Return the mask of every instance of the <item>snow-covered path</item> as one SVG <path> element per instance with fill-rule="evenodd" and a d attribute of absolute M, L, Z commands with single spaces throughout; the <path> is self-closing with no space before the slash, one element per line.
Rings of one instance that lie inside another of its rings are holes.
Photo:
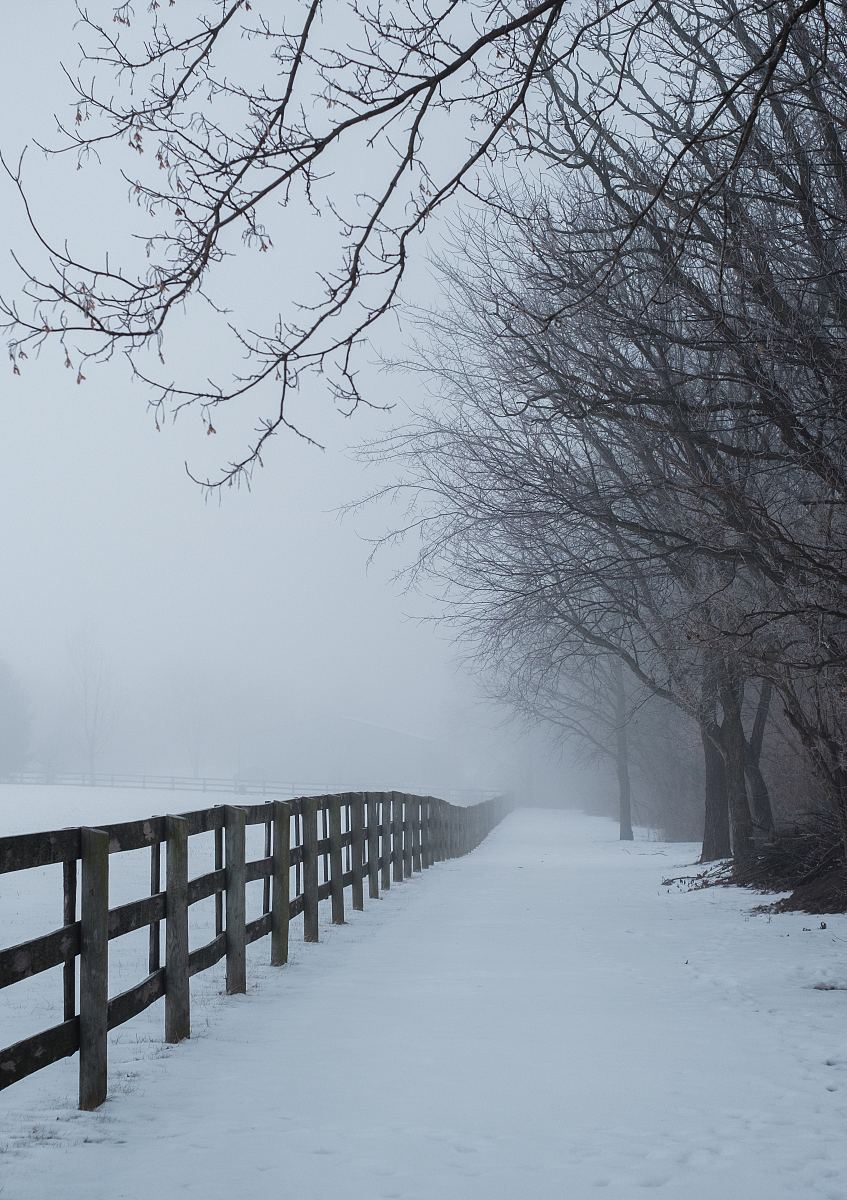
<path fill-rule="evenodd" d="M 513 814 L 471 857 L 432 868 L 326 934 L 320 946 L 297 945 L 289 968 L 253 967 L 249 995 L 217 1001 L 204 1011 L 192 1042 L 152 1053 L 145 1037 L 128 1080 L 126 1046 L 112 1077 L 112 1094 L 100 1113 L 79 1114 L 55 1100 L 47 1120 L 33 1121 L 29 1098 L 11 1089 L 0 1098 L 1 1200 L 222 1200 L 231 1197 L 365 1200 L 578 1200 L 598 1194 L 628 1200 L 652 1190 L 675 1200 L 845 1200 L 847 1181 L 847 990 L 815 990 L 815 983 L 847 983 L 847 920 L 751 916 L 751 895 L 723 889 L 688 894 L 660 887 L 660 880 L 686 859 L 686 847 L 616 843 L 612 824 L 567 813 L 529 811 Z"/>

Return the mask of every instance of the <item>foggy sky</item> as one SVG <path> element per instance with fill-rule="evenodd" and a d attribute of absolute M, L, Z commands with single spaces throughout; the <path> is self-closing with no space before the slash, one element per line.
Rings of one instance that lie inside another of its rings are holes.
<path fill-rule="evenodd" d="M 297 416 L 327 449 L 320 451 L 291 436 L 277 438 L 251 492 L 227 491 L 221 503 L 207 502 L 185 475 L 184 462 L 205 474 L 242 450 L 254 414 L 219 413 L 217 436 L 205 437 L 198 415 L 188 414 L 157 434 L 142 387 L 131 383 L 120 364 L 92 369 L 80 386 L 52 346 L 38 363 L 26 363 L 20 379 L 5 367 L 2 379 L 4 456 L 0 485 L 0 538 L 5 568 L 0 613 L 0 651 L 33 696 L 35 752 L 68 769 L 82 768 L 74 664 L 83 653 L 100 664 L 114 718 L 97 765 L 106 770 L 189 772 L 193 762 L 203 774 L 249 774 L 302 781 L 444 788 L 510 786 L 533 775 L 557 787 L 554 738 L 525 739 L 503 724 L 503 714 L 482 702 L 478 686 L 455 666 L 448 631 L 420 621 L 432 611 L 419 596 L 404 596 L 391 579 L 410 551 L 383 552 L 366 572 L 366 537 L 392 523 L 390 511 L 340 521 L 336 509 L 369 491 L 373 483 L 349 449 L 396 424 L 419 384 L 373 373 L 371 396 L 398 405 L 393 413 L 363 411 L 346 420 L 314 389 L 298 403 Z M 5 14 L 6 38 L 0 50 L 3 153 L 13 160 L 26 140 L 52 137 L 52 111 L 66 112 L 70 96 L 58 60 L 75 65 L 72 0 L 39 0 Z M 119 183 L 100 202 L 97 168 L 77 174 L 72 159 L 44 161 L 31 153 L 27 176 L 51 229 L 71 233 L 81 250 L 97 247 L 138 222 Z M 7 248 L 32 249 L 12 186 L 0 181 L 3 238 L 0 283 L 8 295 L 17 279 Z M 168 355 L 214 356 L 213 340 L 198 322 L 167 343 Z M 230 274 L 239 301 L 261 307 L 264 293 L 241 262 Z M 382 327 L 380 352 L 402 353 L 403 334 L 391 320 Z M 295 271 L 294 249 L 278 248 L 276 270 Z M 301 268 L 321 247 L 300 241 L 296 251 Z"/>

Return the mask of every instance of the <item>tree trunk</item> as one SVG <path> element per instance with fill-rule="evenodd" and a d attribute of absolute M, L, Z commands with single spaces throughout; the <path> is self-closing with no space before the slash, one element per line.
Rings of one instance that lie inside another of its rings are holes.
<path fill-rule="evenodd" d="M 746 740 L 742 720 L 743 684 L 736 669 L 727 661 L 720 666 L 719 693 L 724 715 L 722 725 L 722 743 L 726 775 L 732 854 L 736 861 L 740 862 L 751 857 L 753 845 L 753 829 L 745 781 Z"/>
<path fill-rule="evenodd" d="M 631 785 L 629 771 L 629 763 L 626 700 L 622 664 L 616 657 L 614 664 L 616 743 L 616 761 L 619 790 L 619 840 L 634 840 L 631 816 Z"/>
<path fill-rule="evenodd" d="M 746 746 L 745 761 L 745 770 L 750 789 L 750 797 L 754 827 L 758 830 L 770 834 L 774 829 L 774 822 L 768 787 L 760 769 L 761 754 L 765 729 L 767 722 L 772 694 L 772 683 L 763 679 L 752 732 Z"/>
<path fill-rule="evenodd" d="M 701 738 L 704 756 L 705 796 L 705 814 L 703 841 L 700 863 L 731 857 L 731 850 L 726 773 L 722 751 L 716 741 L 720 739 L 720 732 L 716 725 L 709 727 L 701 723 Z"/>
<path fill-rule="evenodd" d="M 839 766 L 835 772 L 834 786 L 832 790 L 832 800 L 838 823 L 845 854 L 847 857 L 847 768 Z"/>
<path fill-rule="evenodd" d="M 813 772 L 829 802 L 836 820 L 841 842 L 847 857 L 847 767 L 844 760 L 844 749 L 845 739 L 840 729 L 834 734 L 826 726 L 821 718 L 820 705 L 814 717 L 809 718 L 792 692 L 781 690 L 781 697 L 785 704 L 785 715 L 799 735 Z"/>
<path fill-rule="evenodd" d="M 774 821 L 768 788 L 757 761 L 752 756 L 749 745 L 747 745 L 745 755 L 745 771 L 750 790 L 750 798 L 753 823 L 756 829 L 767 834 L 774 832 Z"/>
<path fill-rule="evenodd" d="M 703 841 L 700 861 L 704 863 L 730 857 L 731 851 L 726 773 L 722 747 L 721 731 L 717 721 L 718 663 L 714 653 L 707 650 L 704 654 L 699 723 L 704 756 L 705 807 Z"/>

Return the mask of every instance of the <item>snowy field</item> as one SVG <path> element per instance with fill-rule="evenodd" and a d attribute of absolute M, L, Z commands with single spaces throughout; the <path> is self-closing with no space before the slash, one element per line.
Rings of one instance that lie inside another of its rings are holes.
<path fill-rule="evenodd" d="M 305 946 L 294 923 L 291 965 L 279 971 L 266 966 L 267 941 L 251 947 L 247 996 L 224 998 L 220 968 L 192 980 L 193 1040 L 173 1048 L 161 1043 L 162 1002 L 110 1036 L 110 1098 L 97 1114 L 76 1112 L 76 1059 L 60 1063 L 0 1094 L 0 1197 L 4 1200 L 222 1200 L 227 1197 L 366 1200 L 578 1200 L 598 1194 L 624 1200 L 653 1192 L 683 1200 L 844 1200 L 847 1188 L 847 989 L 847 938 L 847 919 L 750 915 L 757 897 L 728 888 L 689 893 L 661 887 L 661 879 L 694 859 L 694 847 L 617 843 L 613 824 L 573 814 L 529 811 L 515 813 L 469 858 L 437 865 L 323 934 L 322 944 Z M 0 879 L 3 942 L 58 925 L 61 895 L 39 872 Z M 44 1025 L 45 984 L 20 1005 L 11 998 L 27 984 L 0 994 L 0 1043 L 7 1044 L 25 1024 Z M 123 799 L 91 794 L 85 820 L 116 820 L 167 809 L 148 793 Z M 44 826 L 34 800 L 24 812 L 4 813 L 4 833 Z M 68 813 L 57 821 L 54 796 L 48 824 L 68 823 L 81 798 L 67 797 Z M 131 867 L 119 886 L 132 894 Z"/>

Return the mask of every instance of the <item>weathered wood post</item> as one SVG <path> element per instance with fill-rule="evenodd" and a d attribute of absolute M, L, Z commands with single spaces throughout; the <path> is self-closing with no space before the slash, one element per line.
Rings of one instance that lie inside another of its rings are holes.
<path fill-rule="evenodd" d="M 293 808 L 294 822 L 294 846 L 301 851 L 297 856 L 294 874 L 294 893 L 296 897 L 302 894 L 302 880 L 303 858 L 302 846 L 303 846 L 302 832 L 303 828 L 302 811 L 302 803 Z"/>
<path fill-rule="evenodd" d="M 152 921 L 150 925 L 148 952 L 148 973 L 152 974 L 161 967 L 161 926 L 159 921 Z M 150 846 L 150 893 L 153 897 L 161 892 L 161 842 L 157 841 Z"/>
<path fill-rule="evenodd" d="M 67 926 L 76 923 L 77 883 L 77 859 L 74 857 L 63 860 L 63 924 Z M 65 1021 L 72 1019 L 76 1014 L 76 953 L 68 955 L 63 965 L 63 1012 Z"/>
<path fill-rule="evenodd" d="M 431 866 L 438 861 L 438 826 L 437 822 L 438 808 L 438 803 L 435 797 L 429 796 L 428 800 L 427 823 L 428 831 L 427 835 L 428 845 L 428 865 Z"/>
<path fill-rule="evenodd" d="M 79 1106 L 83 1110 L 94 1110 L 105 1100 L 107 1092 L 108 960 L 109 835 L 101 829 L 83 828 L 81 832 L 81 905 Z"/>
<path fill-rule="evenodd" d="M 318 886 L 318 854 L 317 850 L 318 832 L 318 800 L 312 796 L 302 799 L 303 840 L 302 845 L 304 913 L 304 941 L 316 943 L 319 939 Z"/>
<path fill-rule="evenodd" d="M 421 852 L 421 861 L 423 870 L 429 868 L 431 864 L 431 834 L 430 825 L 431 797 L 427 796 L 421 800 L 421 824 L 420 828 Z"/>
<path fill-rule="evenodd" d="M 393 867 L 392 876 L 394 882 L 402 882 L 404 877 L 403 868 L 403 798 L 400 792 L 391 791 L 392 813 L 392 861 Z"/>
<path fill-rule="evenodd" d="M 290 807 L 288 803 L 276 800 L 273 804 L 273 866 L 271 908 L 272 917 L 271 938 L 271 964 L 281 966 L 288 962 L 290 905 Z"/>
<path fill-rule="evenodd" d="M 264 823 L 264 854 L 265 858 L 271 858 L 273 854 L 273 819 L 272 817 Z M 263 892 L 262 911 L 263 915 L 271 912 L 271 900 L 272 880 L 270 876 L 266 876 L 263 880 Z"/>
<path fill-rule="evenodd" d="M 435 818 L 436 828 L 435 837 L 436 857 L 437 861 L 443 861 L 446 857 L 446 845 L 445 840 L 446 836 L 445 827 L 444 801 L 439 798 L 435 806 Z"/>
<path fill-rule="evenodd" d="M 225 846 L 226 873 L 226 994 L 240 994 L 246 992 L 246 889 L 245 866 L 246 814 L 244 809 L 226 805 L 225 814 L 226 841 Z"/>
<path fill-rule="evenodd" d="M 379 899 L 379 799 L 375 793 L 366 793 L 367 815 L 368 880 L 369 886 L 369 899 Z"/>
<path fill-rule="evenodd" d="M 330 842 L 329 819 L 330 800 L 327 798 L 325 803 L 321 804 L 320 809 L 320 814 L 322 829 L 322 838 L 325 848 L 323 852 L 323 867 L 324 883 L 329 882 L 330 878 L 330 859 L 329 848 Z"/>
<path fill-rule="evenodd" d="M 344 924 L 344 916 L 342 841 L 342 796 L 332 796 L 329 806 L 329 837 L 331 916 L 332 924 Z"/>
<path fill-rule="evenodd" d="M 224 868 L 224 830 L 221 826 L 215 828 L 214 834 L 215 854 L 214 862 L 216 871 Z M 224 894 L 218 890 L 215 895 L 215 927 L 216 937 L 222 935 L 224 928 Z"/>
<path fill-rule="evenodd" d="M 421 836 L 421 818 L 422 802 L 419 797 L 411 797 L 410 809 L 412 867 L 413 871 L 418 872 L 422 870 Z"/>
<path fill-rule="evenodd" d="M 413 828 L 414 822 L 413 813 L 414 809 L 413 798 L 408 795 L 403 795 L 403 819 L 402 823 L 403 837 L 403 873 L 405 878 L 410 878 L 413 872 Z"/>
<path fill-rule="evenodd" d="M 360 793 L 353 793 L 350 798 L 351 827 L 352 875 L 352 909 L 360 911 L 364 909 L 363 875 L 364 869 L 364 795 Z"/>
<path fill-rule="evenodd" d="M 389 794 L 383 793 L 380 798 L 381 810 L 380 830 L 382 851 L 381 880 L 382 889 L 386 891 L 390 889 L 391 883 L 391 800 Z"/>
<path fill-rule="evenodd" d="M 190 1036 L 190 1006 L 188 926 L 188 823 L 185 818 L 170 815 L 166 819 L 167 842 L 166 853 L 166 949 L 165 1040 L 169 1043 L 176 1043 Z"/>

